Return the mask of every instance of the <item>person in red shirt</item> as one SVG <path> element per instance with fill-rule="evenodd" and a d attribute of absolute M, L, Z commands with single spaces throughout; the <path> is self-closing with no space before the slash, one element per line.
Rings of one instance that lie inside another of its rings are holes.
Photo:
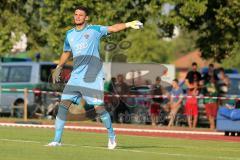
<path fill-rule="evenodd" d="M 198 118 L 198 102 L 196 97 L 198 94 L 199 93 L 198 88 L 198 83 L 197 81 L 192 84 L 190 84 L 188 89 L 187 94 L 190 97 L 187 97 L 185 107 L 185 113 L 187 116 L 188 125 L 191 129 L 192 127 L 194 128 L 196 127 Z"/>

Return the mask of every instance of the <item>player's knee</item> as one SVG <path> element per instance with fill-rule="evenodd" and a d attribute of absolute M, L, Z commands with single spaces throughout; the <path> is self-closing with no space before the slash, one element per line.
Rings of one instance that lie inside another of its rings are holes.
<path fill-rule="evenodd" d="M 106 113 L 108 111 L 106 111 L 104 106 L 97 106 L 99 107 L 95 107 L 96 113 L 100 116 Z"/>
<path fill-rule="evenodd" d="M 70 105 L 71 105 L 71 101 L 68 101 L 64 100 L 60 102 L 58 110 L 57 117 L 58 118 L 62 120 L 66 121 L 67 117 L 67 113 Z"/>
<path fill-rule="evenodd" d="M 72 101 L 68 100 L 61 100 L 60 105 L 62 105 L 66 107 L 67 108 L 69 108 L 72 103 Z"/>

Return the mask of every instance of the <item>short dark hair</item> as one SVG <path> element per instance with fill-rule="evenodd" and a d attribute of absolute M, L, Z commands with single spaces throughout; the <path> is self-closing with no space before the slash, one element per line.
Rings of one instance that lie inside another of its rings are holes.
<path fill-rule="evenodd" d="M 197 66 L 197 64 L 198 63 L 194 62 L 193 61 L 192 66 Z"/>
<path fill-rule="evenodd" d="M 161 79 L 158 75 L 155 80 L 157 81 L 161 81 Z"/>
<path fill-rule="evenodd" d="M 209 64 L 209 68 L 210 67 L 214 68 L 214 64 L 210 63 L 212 64 Z"/>
<path fill-rule="evenodd" d="M 219 72 L 224 72 L 225 74 L 225 70 L 222 66 L 220 69 L 219 67 Z"/>
<path fill-rule="evenodd" d="M 89 11 L 87 7 L 81 6 L 77 6 L 74 11 L 79 10 L 81 10 L 85 12 L 87 16 L 88 14 L 89 16 Z"/>
<path fill-rule="evenodd" d="M 174 79 L 172 80 L 178 84 L 179 83 L 178 79 Z"/>

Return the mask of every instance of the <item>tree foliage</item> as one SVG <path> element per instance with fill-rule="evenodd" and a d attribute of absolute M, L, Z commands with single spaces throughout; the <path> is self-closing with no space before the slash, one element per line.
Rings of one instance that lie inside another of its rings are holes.
<path fill-rule="evenodd" d="M 130 40 L 133 44 L 131 48 L 127 51 L 128 55 L 127 57 L 128 61 L 142 61 L 167 62 L 174 58 L 174 53 L 187 51 L 195 45 L 192 44 L 196 43 L 196 47 L 200 49 L 204 58 L 213 58 L 217 61 L 221 61 L 226 58 L 237 54 L 239 42 L 240 12 L 240 0 L 234 0 L 160 0 L 120 0 L 116 1 L 108 0 L 54 0 L 3 0 L 0 4 L 0 54 L 9 53 L 12 46 L 15 40 L 11 38 L 11 32 L 15 32 L 18 37 L 22 32 L 26 34 L 28 38 L 28 50 L 31 55 L 35 52 L 41 52 L 44 59 L 53 59 L 58 57 L 61 52 L 65 33 L 69 29 L 73 27 L 73 11 L 76 6 L 81 5 L 88 7 L 91 10 L 89 23 L 107 25 L 139 19 L 145 24 L 144 30 L 134 32 L 130 30 L 114 34 L 107 38 L 102 43 L 102 47 L 109 41 L 114 42 L 118 42 L 125 39 Z M 186 36 L 177 38 L 170 42 L 163 41 L 162 37 L 171 37 L 175 26 L 180 27 L 184 32 L 182 33 L 193 35 L 198 34 L 192 39 L 186 41 Z M 174 8 L 164 13 L 163 10 L 165 4 L 171 4 Z M 136 57 L 136 53 L 141 54 Z"/>
<path fill-rule="evenodd" d="M 219 62 L 232 55 L 237 50 L 235 49 L 239 44 L 240 36 L 239 32 L 240 22 L 240 0 L 214 0 L 216 1 L 208 0 L 199 0 L 195 1 L 191 0 L 178 0 L 171 3 L 175 4 L 175 8 L 166 19 L 165 23 L 178 25 L 188 29 L 190 31 L 198 31 L 199 37 L 196 42 L 196 46 L 202 51 L 202 56 L 205 58 L 213 58 Z"/>
<path fill-rule="evenodd" d="M 64 0 L 58 0 L 58 2 L 50 0 L 44 0 L 44 6 L 41 10 L 42 15 L 52 15 L 50 16 L 42 16 L 44 17 L 43 21 L 49 25 L 44 29 L 46 36 L 48 46 L 56 53 L 60 53 L 62 46 L 60 45 L 63 40 L 65 31 L 73 27 L 72 21 L 73 19 L 73 14 L 74 8 L 80 4 L 89 8 L 90 12 L 90 18 L 89 23 L 99 24 L 104 25 L 111 25 L 116 23 L 125 22 L 133 20 L 138 19 L 145 22 L 148 17 L 158 10 L 162 6 L 157 1 L 145 0 L 140 1 L 138 0 L 121 0 L 115 1 L 107 0 L 103 1 L 95 0 L 91 1 L 79 0 L 72 1 Z M 107 41 L 119 41 L 125 37 L 126 37 L 126 32 L 120 32 L 122 33 L 117 33 L 104 40 Z"/>

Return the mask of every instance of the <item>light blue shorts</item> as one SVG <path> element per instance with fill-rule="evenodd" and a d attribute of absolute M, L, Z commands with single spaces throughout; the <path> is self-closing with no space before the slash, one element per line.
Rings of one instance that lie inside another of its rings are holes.
<path fill-rule="evenodd" d="M 80 76 L 76 74 L 71 74 L 71 76 L 64 89 L 61 98 L 61 100 L 69 100 L 76 104 L 79 104 L 82 98 L 89 104 L 92 105 L 103 105 L 104 103 L 104 82 L 103 77 L 100 77 L 100 76 L 90 82 L 86 82 L 86 78 L 85 80 L 83 76 Z"/>

